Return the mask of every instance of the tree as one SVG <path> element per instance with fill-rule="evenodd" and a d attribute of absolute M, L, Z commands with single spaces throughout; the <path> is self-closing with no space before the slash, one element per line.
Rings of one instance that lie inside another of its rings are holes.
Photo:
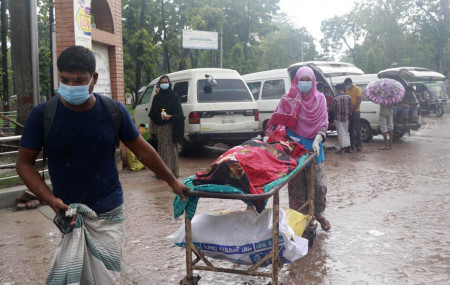
<path fill-rule="evenodd" d="M 416 5 L 412 5 L 408 13 L 403 13 L 407 16 L 413 15 L 409 19 L 408 23 L 411 30 L 419 33 L 422 37 L 422 44 L 428 42 L 433 51 L 434 69 L 445 74 L 449 74 L 450 70 L 449 64 L 450 60 L 445 58 L 446 52 L 448 55 L 450 48 L 450 5 L 448 0 L 415 0 Z M 404 2 L 405 0 L 400 1 Z"/>
<path fill-rule="evenodd" d="M 186 13 L 186 17 L 189 22 L 189 28 L 194 30 L 209 31 L 219 31 L 221 26 L 225 21 L 225 15 L 221 8 L 214 8 L 208 5 L 206 5 L 198 9 L 191 9 Z M 194 53 L 190 53 L 191 58 L 193 67 L 199 67 L 199 60 L 203 66 L 217 67 L 217 52 L 213 51 L 200 51 L 196 50 Z"/>
<path fill-rule="evenodd" d="M 381 68 L 391 67 L 394 63 L 403 64 L 404 60 L 404 55 L 411 52 L 411 47 L 408 43 L 408 35 L 405 28 L 401 23 L 402 19 L 400 11 L 407 8 L 400 5 L 391 0 L 385 1 L 374 0 L 365 2 L 358 7 L 359 22 L 365 30 L 365 39 L 361 46 L 367 55 L 367 50 L 373 50 L 379 55 L 383 54 L 384 61 Z"/>
<path fill-rule="evenodd" d="M 39 8 L 37 18 L 38 16 L 38 29 L 39 63 L 39 71 L 40 91 L 40 95 L 44 96 L 48 99 L 53 96 L 54 91 L 53 88 L 53 72 L 51 72 L 53 69 L 51 52 L 52 52 L 51 40 L 51 36 L 49 31 L 51 30 L 49 14 L 50 8 L 53 6 L 50 0 L 38 0 L 37 4 Z"/>
<path fill-rule="evenodd" d="M 171 68 L 170 67 L 169 57 L 167 43 L 167 36 L 168 38 L 167 32 L 165 10 L 164 0 L 161 0 L 161 16 L 162 14 L 161 20 L 161 24 L 163 35 L 162 35 L 163 55 L 163 61 L 164 71 L 170 73 Z"/>
<path fill-rule="evenodd" d="M 448 0 L 364 0 L 356 4 L 348 14 L 332 18 L 322 22 L 322 29 L 325 37 L 321 41 L 323 48 L 328 52 L 340 52 L 345 43 L 349 57 L 359 66 L 367 72 L 377 72 L 382 69 L 395 65 L 400 66 L 420 66 L 434 69 L 447 75 L 450 71 L 450 6 Z M 344 31 L 352 30 L 351 26 L 357 28 L 357 33 L 344 34 Z"/>
<path fill-rule="evenodd" d="M 27 117 L 33 106 L 33 81 L 32 72 L 30 64 L 31 60 L 31 32 L 30 17 L 29 13 L 30 9 L 30 1 L 10 1 L 9 5 L 10 19 L 11 26 L 10 27 L 11 49 L 12 59 L 14 74 L 14 88 L 17 93 L 17 121 L 23 124 Z M 20 134 L 21 130 L 16 127 L 16 133 Z"/>
<path fill-rule="evenodd" d="M 155 17 L 156 13 L 154 13 L 156 5 L 155 1 L 145 0 L 145 6 L 142 0 L 122 0 L 123 31 L 124 63 L 124 70 L 125 92 L 131 94 L 133 98 L 133 104 L 137 104 L 140 98 L 136 98 L 137 92 L 142 86 L 142 82 L 147 83 L 157 74 L 156 68 L 158 53 L 155 49 L 155 35 L 154 28 L 156 24 L 157 17 Z"/>
<path fill-rule="evenodd" d="M 350 13 L 343 16 L 336 16 L 330 19 L 323 21 L 321 25 L 321 30 L 324 34 L 324 38 L 320 42 L 326 53 L 335 52 L 341 52 L 343 44 L 346 46 L 350 53 L 352 59 L 355 65 L 359 65 L 361 64 L 356 57 L 356 49 L 358 45 L 358 42 L 363 35 L 363 31 L 360 25 L 355 19 L 355 13 Z"/>
<path fill-rule="evenodd" d="M 2 84 L 3 90 L 2 88 L 3 106 L 3 112 L 9 112 L 10 108 L 9 107 L 9 91 L 8 68 L 8 53 L 7 42 L 8 20 L 6 14 L 7 7 L 6 6 L 6 0 L 0 0 L 1 9 L 0 16 L 1 21 L 0 25 L 1 25 L 0 35 L 1 39 L 1 54 L 2 64 L 0 72 L 2 75 Z"/>
<path fill-rule="evenodd" d="M 285 23 L 280 23 L 276 25 L 277 29 L 273 32 L 269 33 L 262 41 L 262 47 L 265 59 L 263 65 L 265 70 L 280 68 L 286 67 L 296 62 L 304 61 L 307 61 L 316 59 L 317 53 L 312 36 L 303 28 L 299 29 L 293 28 L 291 23 L 287 22 Z"/>
<path fill-rule="evenodd" d="M 140 19 L 138 39 L 136 47 L 135 62 L 136 62 L 135 73 L 135 83 L 134 94 L 136 94 L 137 95 L 141 85 L 141 74 L 142 70 L 143 62 L 142 56 L 144 51 L 144 38 L 147 38 L 145 27 L 145 16 L 147 4 L 147 0 L 142 0 L 141 3 Z M 136 102 L 138 98 L 133 98 L 136 99 L 132 101 Z"/>

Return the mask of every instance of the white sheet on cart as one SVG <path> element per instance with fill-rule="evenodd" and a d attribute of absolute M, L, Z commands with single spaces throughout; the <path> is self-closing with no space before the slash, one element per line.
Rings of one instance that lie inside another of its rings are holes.
<path fill-rule="evenodd" d="M 259 215 L 252 211 L 237 212 L 223 215 L 203 213 L 197 215 L 191 220 L 192 238 L 194 244 L 201 252 L 207 256 L 220 259 L 225 259 L 236 263 L 251 264 L 255 264 L 270 252 L 272 247 L 272 209 L 266 209 Z M 308 251 L 308 240 L 295 235 L 293 229 L 288 226 L 285 212 L 280 208 L 279 238 L 280 256 L 283 263 L 290 263 L 306 255 Z M 179 246 L 185 247 L 185 228 L 184 225 L 173 234 L 167 237 Z M 265 266 L 270 264 L 270 262 L 265 262 Z"/>

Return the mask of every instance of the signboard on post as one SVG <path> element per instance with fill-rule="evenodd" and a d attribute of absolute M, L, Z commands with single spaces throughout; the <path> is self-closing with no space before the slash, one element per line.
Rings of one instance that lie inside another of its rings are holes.
<path fill-rule="evenodd" d="M 75 41 L 75 45 L 83 46 L 89 49 L 92 49 L 91 30 L 91 0 L 74 0 L 74 25 Z"/>
<path fill-rule="evenodd" d="M 186 49 L 199 49 L 214 50 L 218 50 L 218 33 L 216 32 L 203 31 L 189 30 L 182 30 L 182 47 Z"/>
<path fill-rule="evenodd" d="M 95 57 L 96 61 L 96 71 L 98 74 L 98 79 L 93 91 L 96 93 L 104 95 L 112 98 L 111 85 L 110 73 L 109 56 L 108 47 L 103 45 L 97 44 L 94 43 L 92 51 Z"/>

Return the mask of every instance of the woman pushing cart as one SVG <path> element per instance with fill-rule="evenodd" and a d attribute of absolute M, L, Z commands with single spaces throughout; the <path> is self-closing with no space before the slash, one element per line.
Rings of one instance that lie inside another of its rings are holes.
<path fill-rule="evenodd" d="M 315 219 L 321 224 L 321 228 L 326 231 L 330 230 L 331 226 L 328 220 L 324 217 L 323 213 L 325 209 L 327 189 L 324 163 L 325 157 L 323 149 L 323 143 L 326 138 L 326 133 L 328 126 L 328 115 L 327 111 L 326 100 L 323 94 L 316 90 L 316 78 L 312 69 L 308 67 L 302 67 L 297 72 L 292 82 L 289 92 L 282 97 L 271 118 L 267 125 L 266 133 L 270 133 L 281 127 L 285 127 L 287 135 L 294 141 L 299 143 L 304 146 L 307 150 L 316 152 L 315 167 L 315 184 L 314 211 Z M 308 187 L 311 183 L 309 173 L 312 168 L 308 168 L 307 170 L 294 177 L 288 185 L 289 197 L 289 208 L 302 212 L 306 211 L 304 205 L 308 196 Z"/>
<path fill-rule="evenodd" d="M 325 205 L 327 188 L 325 179 L 323 143 L 328 125 L 328 118 L 325 97 L 315 89 L 316 81 L 313 71 L 308 66 L 299 69 L 293 80 L 292 85 L 288 93 L 283 96 L 273 115 L 266 130 L 268 134 L 281 130 L 293 141 L 299 143 L 308 151 L 314 151 L 301 156 L 296 167 L 289 174 L 274 181 L 265 186 L 262 193 L 231 192 L 226 194 L 222 189 L 216 192 L 217 187 L 203 187 L 204 191 L 191 191 L 186 193 L 186 197 L 196 199 L 194 207 L 184 205 L 179 214 L 185 212 L 185 230 L 186 264 L 187 274 L 180 284 L 196 285 L 200 277 L 193 276 L 193 270 L 201 270 L 258 276 L 271 277 L 273 284 L 278 284 L 278 275 L 281 265 L 279 242 L 279 190 L 288 183 L 289 201 L 290 208 L 303 212 L 307 217 L 307 227 L 304 236 L 309 239 L 311 246 L 315 234 L 314 217 L 321 225 L 322 229 L 327 231 L 331 228 L 330 224 L 323 215 Z M 261 206 L 261 202 L 273 196 L 272 250 L 261 260 L 246 270 L 229 269 L 214 266 L 208 259 L 194 244 L 190 219 L 195 212 L 196 204 L 199 197 L 227 199 L 237 199 L 252 202 L 256 209 Z M 215 175 L 222 166 L 215 165 L 208 173 L 202 173 L 209 182 L 214 182 Z M 269 260 L 272 264 L 272 269 L 270 273 L 257 271 L 257 269 Z M 236 185 L 243 185 L 242 179 Z M 230 168 L 236 173 L 235 166 Z M 196 259 L 192 260 L 194 252 Z M 202 261 L 206 265 L 199 265 Z M 218 161 L 223 160 L 221 155 Z M 229 181 L 225 184 L 230 185 Z"/>

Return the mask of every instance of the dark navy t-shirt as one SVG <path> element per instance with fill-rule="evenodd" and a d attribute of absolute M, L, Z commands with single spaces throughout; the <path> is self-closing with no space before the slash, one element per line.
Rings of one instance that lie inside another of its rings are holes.
<path fill-rule="evenodd" d="M 95 105 L 88 111 L 78 112 L 70 110 L 59 101 L 55 116 L 49 133 L 47 150 L 49 171 L 54 195 L 67 204 L 74 203 L 81 203 L 85 204 L 98 213 L 106 212 L 115 208 L 123 203 L 123 194 L 116 167 L 114 151 L 115 134 L 113 122 L 107 110 L 97 96 Z M 26 121 L 21 140 L 20 146 L 29 149 L 40 151 L 43 146 L 43 113 L 46 101 L 32 109 Z M 124 142 L 132 141 L 138 137 L 139 132 L 133 123 L 130 115 L 123 105 L 116 101 L 122 114 L 123 119 L 119 134 L 119 139 Z"/>

